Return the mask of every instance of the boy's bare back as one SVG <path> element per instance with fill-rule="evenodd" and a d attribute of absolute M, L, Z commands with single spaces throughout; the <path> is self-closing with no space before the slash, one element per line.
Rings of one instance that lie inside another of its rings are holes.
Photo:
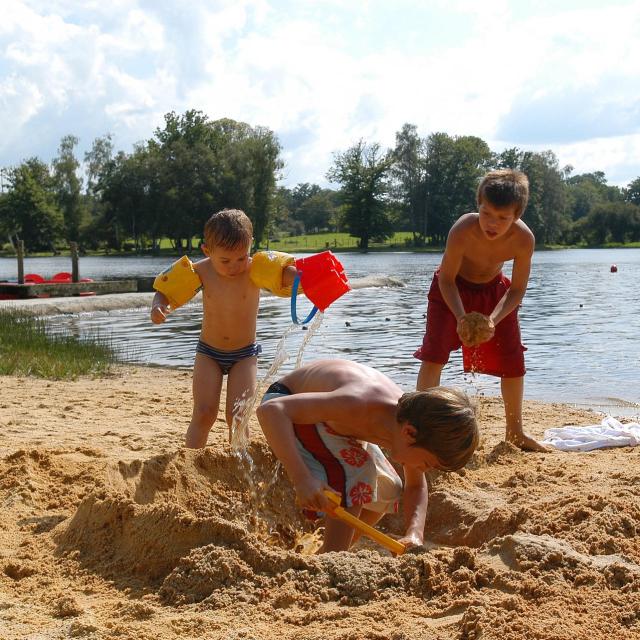
<path fill-rule="evenodd" d="M 293 400 L 312 398 L 314 403 L 309 402 L 309 413 L 306 417 L 310 423 L 324 422 L 340 433 L 370 441 L 376 441 L 377 431 L 383 432 L 395 423 L 395 413 L 398 400 L 402 394 L 402 390 L 386 376 L 374 369 L 353 361 L 338 359 L 326 359 L 312 362 L 287 374 L 280 381 L 295 394 L 301 394 Z"/>
<path fill-rule="evenodd" d="M 203 319 L 200 339 L 215 348 L 228 351 L 242 348 L 256 340 L 256 321 L 259 303 L 260 289 L 252 282 L 248 269 L 230 278 L 217 274 L 209 257 L 194 264 L 194 268 L 203 283 Z"/>

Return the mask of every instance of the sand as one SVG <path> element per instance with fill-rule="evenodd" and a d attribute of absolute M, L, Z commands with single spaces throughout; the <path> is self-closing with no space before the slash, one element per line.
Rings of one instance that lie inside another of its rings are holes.
<path fill-rule="evenodd" d="M 487 316 L 478 312 L 473 311 L 468 313 L 463 317 L 465 321 L 460 335 L 465 344 L 474 345 L 478 345 L 492 337 L 489 331 L 489 321 Z"/>
<path fill-rule="evenodd" d="M 265 444 L 254 418 L 251 423 L 252 442 L 244 455 L 234 454 L 225 443 L 227 429 L 221 413 L 205 450 L 193 451 L 180 448 L 190 413 L 190 372 L 123 366 L 107 378 L 52 382 L 29 378 L 0 377 L 0 639 L 104 638 L 169 640 L 174 638 L 395 640 L 450 639 L 640 639 L 640 448 L 621 448 L 582 453 L 525 453 L 501 441 L 504 429 L 500 399 L 480 399 L 481 446 L 466 469 L 456 473 L 429 475 L 431 494 L 425 547 L 397 558 L 366 540 L 350 553 L 310 555 L 319 536 L 295 509 L 292 491 Z M 525 415 L 528 431 L 539 439 L 546 427 L 599 423 L 600 415 L 563 405 L 526 402 Z M 399 517 L 384 520 L 380 528 L 393 535 L 402 531 Z"/>

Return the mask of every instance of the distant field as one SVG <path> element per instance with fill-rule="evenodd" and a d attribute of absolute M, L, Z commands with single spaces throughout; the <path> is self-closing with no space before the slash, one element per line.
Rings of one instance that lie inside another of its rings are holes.
<path fill-rule="evenodd" d="M 278 240 L 270 240 L 268 244 L 269 248 L 277 250 L 290 251 L 303 250 L 307 249 L 314 250 L 327 248 L 334 249 L 358 249 L 357 239 L 346 233 L 322 233 L 297 236 L 282 238 Z M 411 232 L 396 232 L 393 236 L 384 242 L 380 243 L 376 242 L 370 242 L 369 248 L 378 248 L 407 247 L 406 240 L 411 240 L 412 236 Z"/>
<path fill-rule="evenodd" d="M 311 234 L 289 237 L 282 237 L 262 243 L 261 249 L 267 248 L 275 250 L 294 252 L 299 251 L 315 251 L 328 248 L 333 249 L 358 250 L 357 239 L 346 233 L 321 233 L 319 234 Z M 406 241 L 410 241 L 412 237 L 411 232 L 396 232 L 392 237 L 382 243 L 376 242 L 370 242 L 369 247 L 373 249 L 412 248 L 407 246 Z M 161 251 L 173 249 L 170 240 L 166 238 L 160 242 Z M 192 239 L 194 248 L 198 246 L 200 241 L 200 237 Z"/>

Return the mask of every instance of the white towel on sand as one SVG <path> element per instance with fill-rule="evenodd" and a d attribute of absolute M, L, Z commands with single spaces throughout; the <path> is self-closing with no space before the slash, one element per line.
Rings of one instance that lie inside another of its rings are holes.
<path fill-rule="evenodd" d="M 581 426 L 569 426 L 545 430 L 543 444 L 552 446 L 562 451 L 589 451 L 600 448 L 640 445 L 640 424 L 634 422 L 623 424 L 611 416 L 606 416 L 599 425 Z"/>

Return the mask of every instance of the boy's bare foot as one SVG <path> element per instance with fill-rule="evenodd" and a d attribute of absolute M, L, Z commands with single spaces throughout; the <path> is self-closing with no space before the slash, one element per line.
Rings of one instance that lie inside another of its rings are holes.
<path fill-rule="evenodd" d="M 541 452 L 551 452 L 550 448 L 540 443 L 524 433 L 512 434 L 507 433 L 504 439 L 524 451 Z"/>

